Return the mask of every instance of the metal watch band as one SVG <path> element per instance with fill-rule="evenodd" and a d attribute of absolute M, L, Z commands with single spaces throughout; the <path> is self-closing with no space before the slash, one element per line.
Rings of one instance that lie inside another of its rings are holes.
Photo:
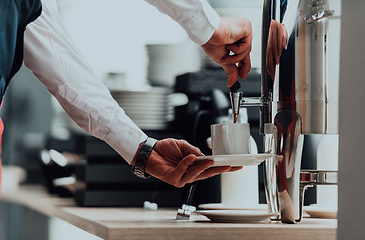
<path fill-rule="evenodd" d="M 137 157 L 135 165 L 132 169 L 133 173 L 137 176 L 141 178 L 146 179 L 150 177 L 150 175 L 149 174 L 145 172 L 145 166 L 148 158 L 154 146 L 157 142 L 157 140 L 152 138 L 147 138 L 146 142 L 143 144 Z"/>

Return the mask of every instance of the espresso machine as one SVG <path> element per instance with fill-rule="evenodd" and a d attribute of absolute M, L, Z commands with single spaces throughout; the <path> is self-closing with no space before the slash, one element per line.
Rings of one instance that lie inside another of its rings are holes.
<path fill-rule="evenodd" d="M 264 135 L 264 152 L 275 152 L 276 156 L 266 160 L 264 170 L 266 195 L 269 211 L 280 213 L 278 219 L 285 223 L 301 222 L 304 190 L 308 185 L 325 184 L 337 184 L 337 172 L 327 171 L 300 171 L 304 135 L 315 134 L 338 134 L 338 81 L 330 78 L 328 72 L 330 68 L 327 49 L 328 43 L 334 39 L 329 39 L 328 28 L 328 19 L 335 14 L 331 7 L 331 0 L 264 0 L 263 8 L 261 82 L 261 97 L 257 98 L 244 97 L 244 93 L 237 91 L 231 93 L 231 101 L 233 113 L 239 114 L 240 106 L 260 106 L 260 133 Z"/>

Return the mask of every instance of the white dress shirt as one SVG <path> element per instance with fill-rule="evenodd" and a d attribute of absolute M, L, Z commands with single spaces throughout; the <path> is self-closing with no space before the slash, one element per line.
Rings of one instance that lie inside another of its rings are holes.
<path fill-rule="evenodd" d="M 126 115 L 124 111 L 112 97 L 109 91 L 93 71 L 72 41 L 66 30 L 58 13 L 47 0 L 42 0 L 42 15 L 28 26 L 25 32 L 24 51 L 24 63 L 45 86 L 52 95 L 56 98 L 67 113 L 83 130 L 96 137 L 103 140 L 119 153 L 130 164 L 140 143 L 147 139 L 147 135 Z M 216 12 L 203 0 L 170 0 L 160 1 L 146 0 L 151 4 L 155 5 L 159 10 L 167 14 L 180 24 L 197 44 L 204 44 L 212 35 L 215 29 L 218 28 L 220 19 Z"/>
<path fill-rule="evenodd" d="M 220 22 L 220 17 L 213 8 L 204 0 L 144 0 L 148 3 L 155 6 L 161 12 L 168 15 L 183 27 L 193 41 L 198 44 L 201 45 L 205 44 L 210 38 L 213 34 L 215 29 L 218 29 Z"/>

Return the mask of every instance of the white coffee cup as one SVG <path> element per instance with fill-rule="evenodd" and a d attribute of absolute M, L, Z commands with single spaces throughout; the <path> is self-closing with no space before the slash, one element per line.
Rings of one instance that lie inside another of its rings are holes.
<path fill-rule="evenodd" d="M 223 124 L 215 124 L 211 125 L 212 153 L 214 155 L 220 155 L 241 154 L 250 154 L 250 127 L 249 123 L 225 123 Z"/>

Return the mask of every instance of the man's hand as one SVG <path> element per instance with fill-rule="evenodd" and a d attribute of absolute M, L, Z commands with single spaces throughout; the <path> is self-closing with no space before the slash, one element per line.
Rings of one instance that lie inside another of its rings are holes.
<path fill-rule="evenodd" d="M 191 145 L 184 140 L 178 140 L 169 138 L 158 141 L 154 147 L 148 159 L 145 169 L 145 171 L 151 175 L 177 187 L 183 187 L 185 184 L 211 177 L 218 174 L 229 171 L 234 171 L 242 169 L 242 167 L 232 167 L 228 166 L 216 167 L 210 167 L 215 163 L 211 160 L 205 160 L 201 162 L 195 162 L 197 156 L 201 156 L 203 155 L 199 149 Z"/>
<path fill-rule="evenodd" d="M 245 18 L 239 17 L 241 18 L 221 18 L 220 25 L 208 42 L 202 46 L 203 50 L 216 62 L 223 67 L 228 77 L 227 87 L 231 87 L 238 79 L 239 76 L 244 79 L 247 75 L 251 68 L 250 54 L 252 45 L 252 29 L 251 22 Z M 229 55 L 231 51 L 235 55 Z M 235 64 L 238 63 L 238 66 Z"/>

